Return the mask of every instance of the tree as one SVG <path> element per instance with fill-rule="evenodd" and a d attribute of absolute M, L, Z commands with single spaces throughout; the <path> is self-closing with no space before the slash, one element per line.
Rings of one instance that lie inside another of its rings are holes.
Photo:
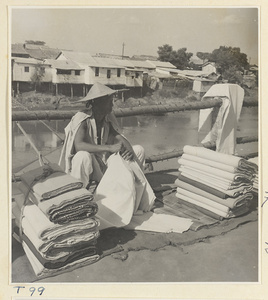
<path fill-rule="evenodd" d="M 230 83 L 242 84 L 243 82 L 243 76 L 241 71 L 235 66 L 229 66 L 229 68 L 225 69 L 225 70 L 222 75 L 222 78 L 226 80 Z"/>
<path fill-rule="evenodd" d="M 248 69 L 249 65 L 246 54 L 240 52 L 240 48 L 236 47 L 231 47 L 221 46 L 217 49 L 213 50 L 213 51 L 209 57 L 209 60 L 215 62 L 217 67 L 221 73 L 222 74 L 231 67 L 235 66 L 238 71 L 242 71 L 246 69 Z"/>
<path fill-rule="evenodd" d="M 177 68 L 182 69 L 189 67 L 189 63 L 190 59 L 193 54 L 189 52 L 185 52 L 187 51 L 187 48 L 183 48 L 176 50 L 178 51 L 173 50 L 173 47 L 167 44 L 163 44 L 165 45 L 158 47 L 158 51 L 157 52 L 159 57 L 158 58 L 160 61 L 164 61 L 169 62 L 176 66 Z"/>
<path fill-rule="evenodd" d="M 32 76 L 31 75 L 31 80 L 34 86 L 35 92 L 37 88 L 37 87 L 41 85 L 42 80 L 45 74 L 45 69 L 43 65 L 42 64 L 38 64 L 35 66 L 35 70 Z"/>
<path fill-rule="evenodd" d="M 198 52 L 197 51 L 196 56 L 202 60 L 203 60 L 204 63 L 206 61 L 204 60 L 209 60 L 209 58 L 211 54 L 212 53 L 204 52 Z"/>

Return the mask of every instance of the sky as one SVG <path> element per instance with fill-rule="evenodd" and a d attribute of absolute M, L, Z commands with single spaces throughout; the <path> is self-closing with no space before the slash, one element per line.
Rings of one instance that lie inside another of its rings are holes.
<path fill-rule="evenodd" d="M 208 7 L 196 7 L 192 8 L 178 7 L 133 7 L 129 8 L 123 7 L 53 7 L 12 7 L 11 12 L 10 24 L 11 28 L 11 43 L 22 43 L 26 40 L 40 40 L 45 42 L 49 47 L 84 52 L 90 52 L 93 56 L 97 53 L 104 53 L 122 55 L 152 55 L 157 56 L 158 47 L 168 43 L 175 50 L 182 48 L 187 48 L 187 52 L 211 52 L 221 46 L 239 47 L 242 53 L 246 53 L 250 64 L 258 64 L 258 9 L 253 7 L 222 7 L 218 8 Z"/>

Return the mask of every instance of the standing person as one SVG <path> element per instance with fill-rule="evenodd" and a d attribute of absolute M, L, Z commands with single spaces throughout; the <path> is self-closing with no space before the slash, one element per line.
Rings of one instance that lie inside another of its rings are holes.
<path fill-rule="evenodd" d="M 153 205 L 155 197 L 153 192 L 142 171 L 145 159 L 144 150 L 141 146 L 132 146 L 126 138 L 121 134 L 121 130 L 112 111 L 113 105 L 113 96 L 117 91 L 99 83 L 95 83 L 92 87 L 86 97 L 78 101 L 86 103 L 86 109 L 75 114 L 65 129 L 65 140 L 59 163 L 65 170 L 65 172 L 70 174 L 74 177 L 83 182 L 84 187 L 88 188 L 93 180 L 100 183 L 95 192 L 95 200 L 98 202 L 99 210 L 98 216 L 102 219 L 103 227 L 110 227 L 114 226 L 119 227 L 126 225 L 130 222 L 132 215 L 138 210 L 149 211 Z"/>

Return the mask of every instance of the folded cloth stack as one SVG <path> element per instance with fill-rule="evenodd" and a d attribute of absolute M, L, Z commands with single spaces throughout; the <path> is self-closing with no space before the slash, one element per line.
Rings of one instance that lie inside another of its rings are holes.
<path fill-rule="evenodd" d="M 23 248 L 37 276 L 41 277 L 53 275 L 79 266 L 95 262 L 100 258 L 96 245 L 99 234 L 99 221 L 95 216 L 98 209 L 97 204 L 93 201 L 93 195 L 83 187 L 78 181 L 52 165 L 49 172 L 44 175 L 40 169 L 28 172 L 21 176 L 22 181 L 19 186 L 22 193 L 15 198 L 16 205 L 13 208 L 13 214 L 17 225 L 20 229 L 20 236 Z"/>
<path fill-rule="evenodd" d="M 255 179 L 254 177 L 253 186 L 253 193 L 254 191 L 257 195 L 258 193 L 258 185 L 259 181 L 258 178 L 258 174 L 257 172 Z M 249 161 L 257 165 L 258 167 L 258 157 L 255 157 L 248 160 Z"/>
<path fill-rule="evenodd" d="M 180 165 L 178 177 L 175 182 L 177 186 L 177 191 L 176 196 L 186 204 L 194 205 L 194 207 L 211 216 L 217 218 L 229 218 L 238 216 L 247 212 L 253 198 L 252 190 L 254 180 L 257 174 L 257 165 L 240 157 L 217 152 L 201 147 L 185 146 L 183 149 L 183 154 L 178 161 Z"/>

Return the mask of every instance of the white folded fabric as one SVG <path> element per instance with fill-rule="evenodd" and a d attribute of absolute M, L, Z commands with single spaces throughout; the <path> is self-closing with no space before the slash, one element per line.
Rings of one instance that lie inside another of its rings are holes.
<path fill-rule="evenodd" d="M 54 197 L 46 200 L 40 201 L 35 197 L 35 193 L 30 192 L 29 195 L 29 199 L 34 203 L 47 215 L 51 215 L 54 211 L 64 209 L 66 206 L 71 205 L 79 204 L 82 201 L 91 201 L 93 200 L 93 196 L 88 190 L 84 188 L 79 188 L 81 189 L 72 190 Z M 22 183 L 19 187 L 26 196 L 27 192 L 27 187 L 23 184 Z"/>
<path fill-rule="evenodd" d="M 224 189 L 230 189 L 231 187 L 231 182 L 227 182 L 218 178 L 214 176 L 210 176 L 208 175 L 204 172 L 200 172 L 199 170 L 195 170 L 191 168 L 185 166 L 181 166 L 179 169 L 179 170 L 183 176 L 191 175 L 194 180 L 200 181 L 200 178 L 202 178 L 202 182 L 203 182 L 210 185 L 212 187 Z"/>
<path fill-rule="evenodd" d="M 33 229 L 38 237 L 45 241 L 48 240 L 55 240 L 59 236 L 65 234 L 72 234 L 82 230 L 91 228 L 96 226 L 99 222 L 94 218 L 86 218 L 82 220 L 74 221 L 67 224 L 62 225 L 56 224 L 50 221 L 44 213 L 35 205 L 27 205 L 24 209 L 23 214 L 26 219 L 30 221 L 34 225 Z"/>
<path fill-rule="evenodd" d="M 186 196 L 182 194 L 176 193 L 176 197 L 183 200 L 198 206 L 208 210 L 218 215 L 219 216 L 226 218 L 228 217 L 228 213 L 224 212 L 223 211 L 209 205 L 198 201 L 190 197 Z"/>
<path fill-rule="evenodd" d="M 136 162 L 127 162 L 119 155 L 111 155 L 108 160 L 108 167 L 94 194 L 94 199 L 98 206 L 98 211 L 96 215 L 100 221 L 100 230 L 111 227 L 123 227 L 130 223 L 132 217 L 137 210 L 149 211 L 153 206 L 155 199 L 154 193 L 145 176 Z"/>
<path fill-rule="evenodd" d="M 189 161 L 190 161 L 202 164 L 206 166 L 208 166 L 216 168 L 220 170 L 232 173 L 238 172 L 238 168 L 230 165 L 215 161 L 197 156 L 188 154 L 186 153 L 182 153 L 184 154 L 180 157 Z"/>
<path fill-rule="evenodd" d="M 203 190 L 192 185 L 182 181 L 178 179 L 176 179 L 175 184 L 180 188 L 188 191 L 200 196 L 205 197 L 205 198 L 215 202 L 233 209 L 250 202 L 251 201 L 253 197 L 252 193 L 246 193 L 243 195 L 237 196 L 239 197 L 231 198 L 231 197 L 223 199 Z"/>
<path fill-rule="evenodd" d="M 69 270 L 75 267 L 79 267 L 84 266 L 84 265 L 93 263 L 99 260 L 100 256 L 99 255 L 95 255 L 88 257 L 83 258 L 75 261 L 66 265 L 66 266 L 56 269 L 48 269 L 43 266 L 31 251 L 25 242 L 23 242 L 22 245 L 27 257 L 28 258 L 33 269 L 36 275 L 36 276 L 40 277 L 49 276 L 61 273 L 61 272 Z"/>
<path fill-rule="evenodd" d="M 74 189 L 78 189 L 82 187 L 83 183 L 79 181 L 71 176 L 63 172 L 61 168 L 57 164 L 53 164 L 50 166 L 37 168 L 37 169 L 27 172 L 21 175 L 21 180 L 27 187 L 31 187 L 34 194 L 38 201 L 42 201 L 44 199 L 49 199 L 54 197 L 58 195 Z M 46 173 L 47 169 L 47 176 L 41 176 Z"/>
<path fill-rule="evenodd" d="M 218 176 L 211 174 L 189 167 L 185 166 L 181 166 L 179 169 L 180 172 L 182 172 L 182 175 L 187 174 L 191 175 L 196 178 L 193 180 L 199 180 L 201 177 L 204 183 L 205 182 L 210 185 L 216 188 L 229 189 L 236 188 L 242 186 L 243 186 L 248 183 L 244 182 L 243 178 L 239 177 L 240 178 L 236 178 L 236 181 L 233 181 L 218 177 Z"/>
<path fill-rule="evenodd" d="M 256 167 L 257 167 L 255 164 L 240 157 L 223 153 L 221 153 L 202 147 L 198 147 L 186 145 L 183 149 L 183 152 L 190 155 L 196 156 L 213 161 L 222 163 L 231 166 L 241 169 L 241 171 L 245 168 L 249 168 L 256 171 Z"/>
<path fill-rule="evenodd" d="M 236 188 L 229 189 L 223 188 L 222 188 L 213 183 L 212 180 L 207 180 L 202 177 L 194 176 L 196 175 L 189 174 L 186 172 L 182 172 L 181 174 L 186 177 L 193 180 L 197 181 L 201 183 L 209 186 L 222 192 L 231 197 L 236 197 L 240 195 L 248 192 L 252 190 L 252 185 L 244 184 Z"/>
<path fill-rule="evenodd" d="M 229 211 L 229 207 L 226 206 L 209 199 L 205 197 L 199 195 L 192 192 L 178 187 L 177 190 L 177 195 L 181 196 L 182 195 L 186 196 L 201 203 L 203 203 L 217 209 L 218 210 L 228 214 Z"/>
<path fill-rule="evenodd" d="M 228 180 L 232 182 L 234 181 L 241 180 L 244 178 L 249 180 L 252 179 L 252 175 L 250 176 L 244 175 L 246 174 L 237 173 L 233 173 L 222 170 L 215 167 L 208 166 L 204 164 L 189 160 L 183 158 L 179 158 L 181 159 L 178 159 L 179 164 L 198 170 L 212 176 L 213 175 L 219 178 Z"/>
<path fill-rule="evenodd" d="M 71 246 L 84 241 L 89 241 L 97 239 L 99 235 L 99 231 L 90 231 L 85 233 L 81 236 L 79 231 L 67 237 L 62 241 L 58 243 L 56 239 L 52 241 L 44 241 L 40 238 L 39 238 L 34 230 L 34 224 L 31 224 L 26 218 L 22 218 L 22 229 L 25 234 L 30 240 L 34 246 L 45 259 L 56 260 L 70 254 Z M 70 251 L 57 251 L 57 254 L 52 255 L 54 249 L 59 248 L 64 246 L 70 247 Z"/>
<path fill-rule="evenodd" d="M 134 215 L 131 221 L 128 225 L 124 227 L 124 229 L 131 230 L 139 230 L 157 232 L 168 233 L 172 232 L 177 233 L 181 233 L 187 231 L 193 223 L 191 219 L 183 218 L 171 215 L 161 214 L 157 214 L 152 212 L 148 212 L 141 215 Z"/>

